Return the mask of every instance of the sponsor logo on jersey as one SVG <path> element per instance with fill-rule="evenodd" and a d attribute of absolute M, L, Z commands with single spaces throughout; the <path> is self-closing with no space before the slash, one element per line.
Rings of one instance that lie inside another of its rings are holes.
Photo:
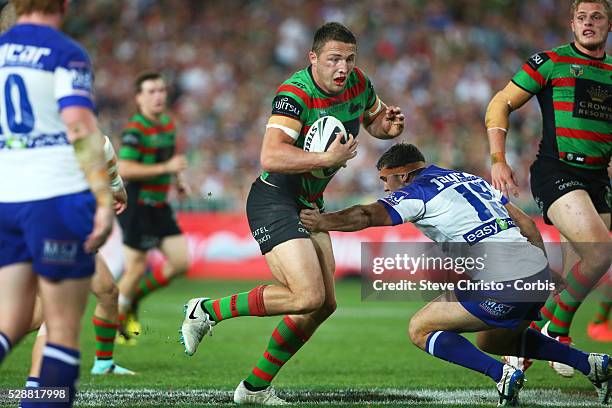
<path fill-rule="evenodd" d="M 78 251 L 79 242 L 75 241 L 65 241 L 46 239 L 43 243 L 43 249 L 42 260 L 44 263 L 63 264 L 70 264 L 75 262 Z"/>
<path fill-rule="evenodd" d="M 484 239 L 497 234 L 508 229 L 516 227 L 515 221 L 511 218 L 496 218 L 475 228 L 463 235 L 463 238 L 470 244 L 474 244 L 483 240 Z"/>
<path fill-rule="evenodd" d="M 541 66 L 547 61 L 551 58 L 545 53 L 543 52 L 541 53 L 537 53 L 532 56 L 527 60 L 527 64 L 533 69 L 536 70 Z"/>
<path fill-rule="evenodd" d="M 356 112 L 362 108 L 362 105 L 360 104 L 353 104 L 351 103 L 349 107 L 349 112 L 352 114 L 356 113 Z"/>
<path fill-rule="evenodd" d="M 571 64 L 570 67 L 570 71 L 574 76 L 578 77 L 582 75 L 583 75 L 584 71 L 583 66 L 582 66 L 578 64 Z"/>
<path fill-rule="evenodd" d="M 574 117 L 608 122 L 612 121 L 612 86 L 595 81 L 582 78 L 576 78 L 575 97 L 573 115 Z"/>
<path fill-rule="evenodd" d="M 503 303 L 501 303 L 493 299 L 489 298 L 481 303 L 480 302 L 479 307 L 486 312 L 491 315 L 499 318 L 508 315 L 516 307 L 514 306 Z"/>
<path fill-rule="evenodd" d="M 274 99 L 273 103 L 273 107 L 272 114 L 278 114 L 295 118 L 299 118 L 303 110 L 302 106 L 294 99 L 288 96 L 282 95 L 277 95 Z"/>
<path fill-rule="evenodd" d="M 41 66 L 40 59 L 51 54 L 51 49 L 44 47 L 38 47 L 30 45 L 8 43 L 0 46 L 0 65 L 11 65 L 30 66 L 37 67 Z"/>
<path fill-rule="evenodd" d="M 88 68 L 83 68 L 79 69 L 71 69 L 70 72 L 72 79 L 72 89 L 84 91 L 88 94 L 91 92 L 93 85 L 93 76 L 91 72 Z"/>
<path fill-rule="evenodd" d="M 386 202 L 392 206 L 394 206 L 399 205 L 402 200 L 406 199 L 410 195 L 408 192 L 399 190 L 392 193 L 383 199 Z"/>

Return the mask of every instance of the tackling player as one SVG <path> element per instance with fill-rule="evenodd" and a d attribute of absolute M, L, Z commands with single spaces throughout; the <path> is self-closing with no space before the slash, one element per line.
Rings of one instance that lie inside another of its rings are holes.
<path fill-rule="evenodd" d="M 80 321 L 85 308 L 91 276 L 94 272 L 95 252 L 106 240 L 112 228 L 112 198 L 103 150 L 103 137 L 97 126 L 92 97 L 92 73 L 90 60 L 85 50 L 58 30 L 66 10 L 67 2 L 63 0 L 17 0 L 13 2 L 18 17 L 17 24 L 0 37 L 0 139 L 0 173 L 4 176 L 0 194 L 0 327 L 0 363 L 29 329 L 38 285 L 48 331 L 40 375 L 40 385 L 44 387 L 68 387 L 70 401 L 56 406 L 71 406 L 74 399 L 80 363 L 79 343 Z"/>
<path fill-rule="evenodd" d="M 542 310 L 544 318 L 532 326 L 540 331 L 546 324 L 547 334 L 566 344 L 570 344 L 569 330 L 573 316 L 586 296 L 610 267 L 612 260 L 612 240 L 610 236 L 610 218 L 612 195 L 607 169 L 612 153 L 612 60 L 605 51 L 608 34 L 612 28 L 612 10 L 608 0 L 573 0 L 570 25 L 575 37 L 572 43 L 533 55 L 507 85 L 492 99 L 487 110 L 486 121 L 492 164 L 491 173 L 493 186 L 507 194 L 508 190 L 518 197 L 518 191 L 512 169 L 505 160 L 505 142 L 510 113 L 524 105 L 532 96 L 537 95 L 543 118 L 543 136 L 537 158 L 531 167 L 531 190 L 547 224 L 553 224 L 561 233 L 563 242 L 571 242 L 562 246 L 564 253 L 564 269 L 569 271 L 567 278 L 568 288 L 556 298 L 551 298 Z M 553 363 L 556 372 L 565 376 L 573 376 L 573 368 Z"/>
<path fill-rule="evenodd" d="M 280 86 L 272 103 L 272 113 L 267 125 L 261 152 L 261 164 L 264 171 L 253 184 L 247 202 L 247 214 L 251 230 L 277 283 L 269 286 L 259 286 L 248 292 L 236 294 L 219 299 L 197 298 L 187 302 L 181 336 L 187 354 L 193 355 L 205 334 L 217 323 L 238 316 L 285 316 L 273 332 L 268 346 L 249 376 L 239 384 L 234 395 L 234 403 L 282 404 L 286 402 L 276 396 L 270 384 L 283 365 L 297 352 L 316 330 L 336 309 L 334 278 L 335 264 L 329 233 L 310 233 L 300 224 L 299 211 L 304 208 L 325 208 L 323 192 L 336 171 L 356 155 L 356 137 L 362 124 L 372 136 L 381 139 L 394 138 L 403 132 L 404 118 L 399 107 L 387 106 L 378 98 L 368 77 L 356 65 L 356 39 L 349 29 L 339 23 L 325 23 L 316 31 L 309 57 L 310 67 L 296 73 Z M 303 151 L 304 138 L 310 126 L 318 119 L 329 114 L 342 121 L 349 135 L 346 145 L 337 138 L 326 152 L 316 153 Z M 319 179 L 310 173 L 314 170 L 325 170 L 325 176 Z"/>
<path fill-rule="evenodd" d="M 458 333 L 467 332 L 478 332 L 478 346 L 486 352 L 500 355 L 514 353 L 525 357 L 563 362 L 576 368 L 586 375 L 597 389 L 600 403 L 608 403 L 612 389 L 612 364 L 608 355 L 583 353 L 529 328 L 529 322 L 536 317 L 543 302 L 532 302 L 514 291 L 512 282 L 521 279 L 524 283 L 551 280 L 543 248 L 542 239 L 533 221 L 481 178 L 473 175 L 426 164 L 423 155 L 414 145 L 396 144 L 382 155 L 377 164 L 387 196 L 374 204 L 354 206 L 338 212 L 323 214 L 316 210 L 302 210 L 301 221 L 310 231 L 357 231 L 368 227 L 397 225 L 410 222 L 435 242 L 465 243 L 462 249 L 487 255 L 485 268 L 478 272 L 477 281 L 504 283 L 502 291 L 476 290 L 472 291 L 456 290 L 429 303 L 413 316 L 409 325 L 409 337 L 417 347 L 436 357 L 485 374 L 496 382 L 499 395 L 499 405 L 515 405 L 524 380 L 524 372 L 508 364 L 504 364 L 479 350 Z M 475 231 L 493 231 L 489 227 L 496 224 L 508 226 L 493 233 L 479 234 Z M 530 296 L 545 298 L 548 291 L 534 291 Z"/>

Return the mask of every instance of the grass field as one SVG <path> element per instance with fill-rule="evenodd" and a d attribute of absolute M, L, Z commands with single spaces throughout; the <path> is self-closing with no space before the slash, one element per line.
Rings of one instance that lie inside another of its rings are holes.
<path fill-rule="evenodd" d="M 361 302 L 359 281 L 338 282 L 338 310 L 330 319 L 283 369 L 274 383 L 280 394 L 300 407 L 341 405 L 366 407 L 376 405 L 399 406 L 495 406 L 497 396 L 494 385 L 488 378 L 429 356 L 411 345 L 405 332 L 409 318 L 422 304 L 411 302 Z M 187 357 L 177 339 L 184 302 L 191 297 L 202 296 L 216 297 L 253 288 L 252 282 L 188 281 L 183 279 L 143 301 L 141 312 L 143 331 L 136 347 L 116 346 L 116 362 L 138 372 L 134 377 L 103 376 L 95 377 L 89 374 L 94 353 L 94 337 L 90 320 L 94 302 L 90 303 L 82 336 L 82 373 L 79 387 L 81 394 L 77 406 L 117 407 L 150 406 L 191 407 L 212 404 L 226 405 L 230 403 L 234 388 L 250 371 L 267 344 L 269 337 L 279 318 L 240 318 L 226 321 L 214 328 L 214 336 L 206 338 L 195 356 Z M 537 362 L 527 373 L 527 382 L 521 398 L 524 406 L 595 406 L 595 394 L 590 383 L 580 373 L 571 379 L 561 378 L 551 370 L 546 362 Z M 32 334 L 17 347 L 0 368 L 0 389 L 22 387 L 27 373 L 30 349 L 33 339 Z M 593 311 L 594 304 L 588 301 L 577 315 L 573 332 L 575 344 L 586 350 L 612 352 L 612 345 L 592 342 L 584 333 L 586 323 Z"/>

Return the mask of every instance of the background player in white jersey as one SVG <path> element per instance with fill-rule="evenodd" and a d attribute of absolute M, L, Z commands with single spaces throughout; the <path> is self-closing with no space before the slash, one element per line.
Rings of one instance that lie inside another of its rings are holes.
<path fill-rule="evenodd" d="M 13 345 L 17 344 L 29 328 L 38 284 L 48 333 L 41 370 L 40 385 L 46 387 L 69 387 L 69 402 L 56 406 L 72 406 L 80 363 L 79 343 L 80 321 L 86 304 L 91 275 L 94 271 L 94 253 L 108 237 L 112 224 L 112 199 L 103 151 L 103 140 L 96 121 L 92 96 L 92 70 L 87 53 L 76 43 L 58 31 L 68 3 L 62 0 L 15 0 L 14 4 L 18 19 L 17 24 L 0 37 L 0 172 L 3 178 L 0 194 L 0 338 L 0 362 L 7 355 Z"/>
<path fill-rule="evenodd" d="M 377 165 L 388 196 L 371 205 L 358 205 L 335 213 L 321 214 L 315 210 L 301 210 L 301 221 L 310 231 L 355 231 L 374 226 L 388 226 L 411 222 L 431 239 L 437 242 L 463 243 L 468 251 L 477 248 L 489 255 L 485 268 L 471 279 L 509 283 L 521 279 L 525 282 L 545 281 L 551 279 L 543 250 L 527 242 L 523 234 L 535 245 L 541 246 L 542 239 L 532 220 L 481 178 L 470 174 L 426 165 L 424 157 L 413 144 L 396 144 L 381 156 Z M 523 371 L 488 356 L 458 334 L 462 332 L 478 332 L 478 345 L 486 352 L 496 354 L 516 353 L 530 358 L 559 361 L 572 366 L 586 374 L 596 388 L 601 403 L 609 401 L 612 384 L 610 356 L 594 353 L 588 354 L 560 343 L 527 326 L 538 313 L 548 292 L 534 293 L 543 301 L 523 301 L 509 288 L 493 294 L 489 291 L 454 291 L 432 301 L 415 314 L 409 323 L 409 335 L 414 344 L 423 350 L 439 358 L 485 374 L 496 381 L 501 405 L 515 404 L 524 379 Z"/>
<path fill-rule="evenodd" d="M 96 256 L 96 269 L 91 281 L 90 291 L 97 297 L 97 303 L 92 320 L 95 337 L 95 357 L 94 364 L 90 372 L 94 375 L 114 374 L 119 375 L 132 375 L 136 373 L 114 363 L 114 348 L 117 331 L 119 325 L 118 316 L 118 299 L 119 291 L 105 257 L 99 252 Z M 40 304 L 40 298 L 37 298 L 32 324 L 31 331 L 39 330 L 32 351 L 32 362 L 26 383 L 26 387 L 39 387 L 40 365 L 42 361 L 42 353 L 46 339 L 46 327 L 43 321 L 42 308 Z M 105 135 L 104 153 L 111 184 L 111 188 L 114 201 L 113 206 L 116 214 L 120 214 L 127 208 L 127 194 L 122 180 L 117 171 L 117 158 L 109 138 Z"/>

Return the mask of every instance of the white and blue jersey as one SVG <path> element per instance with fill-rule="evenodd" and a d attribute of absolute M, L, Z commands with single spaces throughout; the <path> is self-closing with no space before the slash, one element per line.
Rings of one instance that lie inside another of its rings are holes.
<path fill-rule="evenodd" d="M 57 30 L 47 26 L 30 24 L 18 24 L 0 37 L 0 171 L 1 177 L 0 202 L 20 202 L 44 199 L 87 190 L 88 185 L 75 157 L 73 148 L 66 137 L 66 128 L 60 117 L 61 110 L 70 106 L 84 107 L 93 110 L 91 63 L 87 54 L 78 44 Z"/>
<path fill-rule="evenodd" d="M 67 136 L 66 129 L 60 115 L 62 110 L 69 107 L 81 107 L 94 111 L 91 64 L 87 53 L 75 42 L 52 27 L 32 24 L 18 24 L 0 37 L 0 267 L 22 262 L 31 262 L 34 271 L 50 279 L 82 278 L 94 272 L 94 255 L 85 253 L 83 244 L 92 230 L 96 204 Z"/>
<path fill-rule="evenodd" d="M 466 247 L 482 250 L 484 243 L 522 243 L 526 245 L 513 246 L 518 252 L 502 245 L 487 245 L 486 250 L 488 257 L 487 267 L 483 270 L 475 271 L 471 278 L 489 281 L 507 281 L 535 275 L 547 266 L 547 260 L 540 249 L 532 245 L 528 245 L 526 239 L 520 232 L 504 206 L 508 201 L 501 193 L 480 177 L 468 173 L 440 168 L 434 165 L 430 165 L 421 171 L 410 184 L 379 200 L 386 208 L 394 225 L 411 222 L 425 235 L 436 242 L 466 243 Z"/>

